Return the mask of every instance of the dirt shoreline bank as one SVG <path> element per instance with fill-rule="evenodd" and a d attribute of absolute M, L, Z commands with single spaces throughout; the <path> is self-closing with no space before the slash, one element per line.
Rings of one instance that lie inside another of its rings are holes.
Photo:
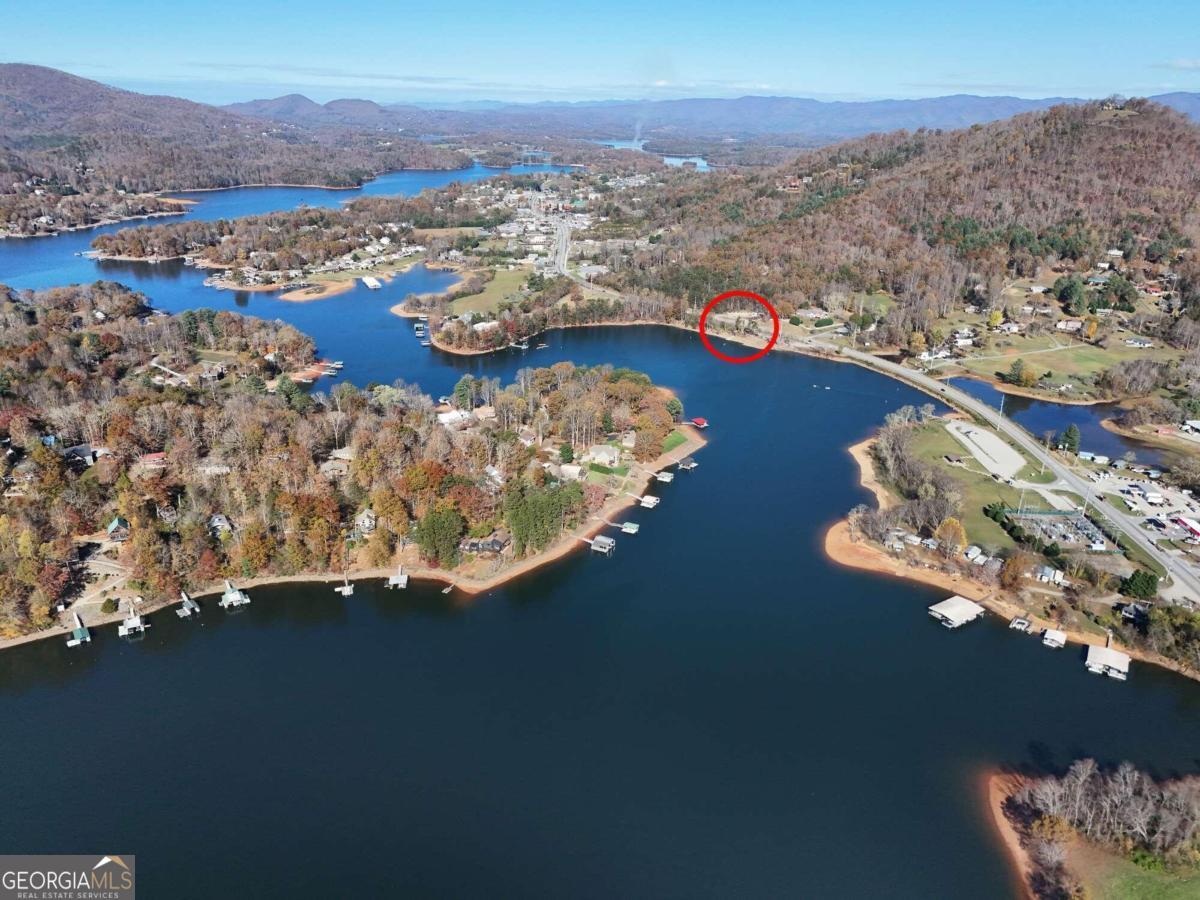
<path fill-rule="evenodd" d="M 609 526 L 603 521 L 636 504 L 638 500 L 627 492 L 609 498 L 600 510 L 543 550 L 495 573 L 481 578 L 427 566 L 405 563 L 405 571 L 412 579 L 441 582 L 472 596 L 491 590 L 583 548 L 585 538 L 591 538 Z M 268 575 L 234 580 L 239 589 L 294 583 L 330 583 L 388 578 L 396 572 L 394 565 L 389 567 L 352 569 L 347 572 L 305 573 L 284 576 Z M 696 453 L 707 444 L 707 440 L 692 426 L 684 424 L 679 426 L 688 439 L 683 444 L 647 463 L 636 466 L 638 477 L 626 490 L 641 495 L 654 479 L 654 474 Z M 74 625 L 58 624 L 46 629 L 0 640 L 0 650 L 40 640 L 69 635 Z M 119 623 L 127 616 L 127 610 L 119 608 L 116 612 L 96 617 L 85 623 L 89 629 Z M 178 598 L 144 602 L 138 609 L 139 614 L 149 615 L 180 603 Z M 195 600 L 222 594 L 223 584 L 214 584 L 190 593 Z"/>
<path fill-rule="evenodd" d="M 1024 785 L 1024 780 L 1020 775 L 998 771 L 985 771 L 980 778 L 981 789 L 991 821 L 1009 862 L 1015 888 L 1022 900 L 1036 900 L 1030 879 L 1034 869 L 1032 860 L 1021 842 L 1020 836 L 1004 812 L 1004 803 Z"/>
<path fill-rule="evenodd" d="M 885 576 L 906 580 L 956 593 L 981 604 L 989 611 L 1007 620 L 1020 616 L 1029 620 L 1034 633 L 1050 628 L 1063 630 L 1068 644 L 1104 646 L 1105 636 L 1068 629 L 1028 611 L 999 587 L 976 581 L 961 573 L 944 571 L 891 554 L 881 547 L 856 538 L 852 533 L 848 520 L 842 519 L 833 524 L 826 533 L 823 546 L 827 558 L 842 566 Z M 881 493 L 888 497 L 888 492 L 876 481 L 869 454 L 872 438 L 851 447 L 850 453 L 860 466 L 860 484 L 875 495 L 879 503 Z M 1139 662 L 1165 668 L 1191 680 L 1200 681 L 1200 671 L 1190 670 L 1173 661 L 1154 653 L 1114 643 L 1114 647 Z"/>

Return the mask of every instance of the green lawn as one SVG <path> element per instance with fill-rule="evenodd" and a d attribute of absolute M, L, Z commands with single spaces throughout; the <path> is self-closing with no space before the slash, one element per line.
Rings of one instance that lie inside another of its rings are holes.
<path fill-rule="evenodd" d="M 1040 376 L 1050 371 L 1052 384 L 1073 383 L 1077 393 L 1084 394 L 1091 378 L 1119 362 L 1144 358 L 1167 362 L 1179 357 L 1178 351 L 1159 346 L 1146 350 L 1126 346 L 1124 340 L 1130 334 L 1122 333 L 1110 338 L 1108 349 L 1072 340 L 1063 335 L 1017 336 L 993 337 L 990 348 L 973 351 L 973 355 L 980 358 L 967 357 L 956 362 L 963 368 L 980 375 L 991 376 L 999 372 L 1006 372 L 1019 356 Z M 1059 349 L 1053 349 L 1057 345 L 1066 345 Z"/>
<path fill-rule="evenodd" d="M 1013 541 L 1001 527 L 983 513 L 983 507 L 998 500 L 1015 509 L 1020 501 L 1020 491 L 983 473 L 982 468 L 962 445 L 946 430 L 942 421 L 937 420 L 919 428 L 914 435 L 913 448 L 919 457 L 943 468 L 961 485 L 963 496 L 962 522 L 972 543 L 1001 548 L 1014 547 Z M 1024 502 L 1029 509 L 1043 506 L 1036 495 L 1027 490 Z M 970 468 L 949 465 L 943 458 L 948 455 L 962 457 Z"/>
<path fill-rule="evenodd" d="M 622 477 L 628 474 L 629 466 L 622 466 L 614 468 L 594 463 L 589 464 L 590 471 L 601 475 L 616 475 Z"/>
<path fill-rule="evenodd" d="M 1091 898 L 1095 900 L 1189 900 L 1200 896 L 1200 870 L 1186 870 L 1178 872 L 1150 871 L 1122 857 L 1090 847 L 1083 851 L 1073 850 L 1071 855 L 1073 868 L 1079 875 Z"/>
<path fill-rule="evenodd" d="M 663 452 L 665 453 L 675 449 L 686 442 L 687 438 L 681 431 L 674 430 L 663 440 Z"/>
<path fill-rule="evenodd" d="M 493 278 L 480 293 L 456 299 L 451 304 L 452 312 L 457 315 L 467 312 L 488 313 L 496 311 L 502 301 L 513 299 L 530 274 L 528 268 L 519 268 L 512 270 L 504 268 L 496 270 Z"/>

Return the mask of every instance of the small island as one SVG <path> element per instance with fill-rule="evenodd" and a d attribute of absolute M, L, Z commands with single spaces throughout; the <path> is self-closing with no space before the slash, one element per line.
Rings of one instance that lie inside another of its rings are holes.
<path fill-rule="evenodd" d="M 70 631 L 77 613 L 88 626 L 118 620 L 136 596 L 142 613 L 179 600 L 181 590 L 199 598 L 230 578 L 242 588 L 269 582 L 385 578 L 401 567 L 414 578 L 435 578 L 470 594 L 485 590 L 590 543 L 621 509 L 636 503 L 659 473 L 693 455 L 705 442 L 683 419 L 681 401 L 640 372 L 563 363 L 518 371 L 515 384 L 464 375 L 450 395 L 436 401 L 404 382 L 361 389 L 343 382 L 327 394 L 303 389 L 299 374 L 338 364 L 317 359 L 312 341 L 290 326 L 212 310 L 158 315 L 142 295 L 110 282 L 34 292 L 0 289 L 4 369 L 5 499 L 0 555 L 0 637 L 11 643 Z"/>

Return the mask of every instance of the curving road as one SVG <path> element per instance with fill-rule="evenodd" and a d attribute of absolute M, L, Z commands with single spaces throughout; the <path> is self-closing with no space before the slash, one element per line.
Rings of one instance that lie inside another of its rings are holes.
<path fill-rule="evenodd" d="M 1021 427 L 995 409 L 954 387 L 894 362 L 849 348 L 844 348 L 814 340 L 800 342 L 818 350 L 851 359 L 907 382 L 976 416 L 1009 437 L 1022 449 L 1052 472 L 1062 484 L 1083 498 L 1094 492 L 1094 486 L 1067 467 Z M 1158 547 L 1140 527 L 1139 518 L 1107 506 L 1103 512 L 1129 539 L 1163 567 L 1173 581 L 1173 589 L 1164 591 L 1174 599 L 1192 604 L 1200 603 L 1200 575 L 1184 561 Z"/>

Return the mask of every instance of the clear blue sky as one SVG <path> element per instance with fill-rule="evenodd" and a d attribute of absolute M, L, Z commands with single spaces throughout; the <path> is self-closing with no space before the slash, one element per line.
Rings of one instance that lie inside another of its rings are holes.
<path fill-rule="evenodd" d="M 0 0 L 4 35 L 0 59 L 48 65 L 130 89 L 174 94 L 208 102 L 226 102 L 300 92 L 320 101 L 341 97 L 365 97 L 381 101 L 554 100 L 770 94 L 843 99 L 935 96 L 953 93 L 1010 94 L 1027 97 L 1133 95 L 1200 89 L 1200 5 L 1184 2 L 1010 2 L 978 5 L 970 0 L 886 3 L 869 0 L 790 4 L 765 0 L 576 3 L 535 0 L 436 3 L 371 0 L 337 4 L 304 0 L 213 0 L 187 4 L 154 0 L 61 0 L 52 4 Z"/>

